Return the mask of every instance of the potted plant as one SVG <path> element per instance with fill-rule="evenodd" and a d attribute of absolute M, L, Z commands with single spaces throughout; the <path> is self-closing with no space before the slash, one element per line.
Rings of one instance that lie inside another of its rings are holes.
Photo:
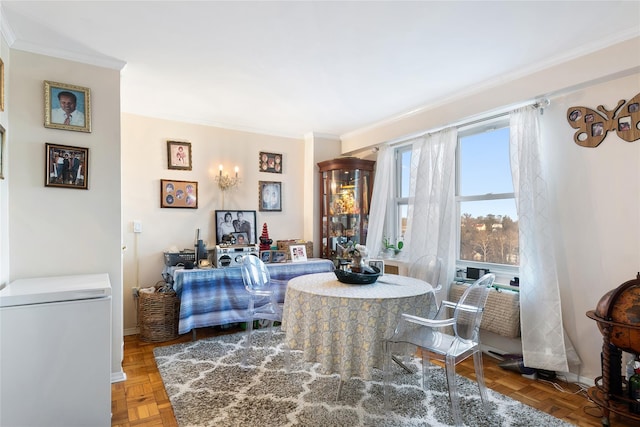
<path fill-rule="evenodd" d="M 400 253 L 404 245 L 402 241 L 398 241 L 397 244 L 393 244 L 389 238 L 384 236 L 383 240 L 383 244 L 385 251 L 388 255 L 396 256 Z"/>

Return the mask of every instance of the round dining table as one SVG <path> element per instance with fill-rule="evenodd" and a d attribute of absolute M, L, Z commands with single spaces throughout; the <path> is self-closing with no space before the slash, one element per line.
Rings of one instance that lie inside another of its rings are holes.
<path fill-rule="evenodd" d="M 286 341 L 290 349 L 303 351 L 305 361 L 319 363 L 324 374 L 338 373 L 342 380 L 352 377 L 371 379 L 373 368 L 383 368 L 383 338 L 391 336 L 403 312 L 425 317 L 437 303 L 433 288 L 428 282 L 409 277 L 390 274 L 381 275 L 373 284 L 362 285 L 346 284 L 338 281 L 334 273 L 319 273 L 299 276 L 288 281 L 283 312 L 282 329 L 286 331 Z"/>

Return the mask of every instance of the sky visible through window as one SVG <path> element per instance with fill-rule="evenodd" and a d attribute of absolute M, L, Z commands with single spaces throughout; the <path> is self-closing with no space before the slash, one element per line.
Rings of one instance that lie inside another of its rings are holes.
<path fill-rule="evenodd" d="M 509 127 L 472 135 L 462 138 L 461 163 L 461 180 L 460 195 L 464 196 L 477 195 L 484 195 L 488 193 L 513 193 L 513 184 L 511 176 L 509 154 Z M 467 213 L 474 217 L 485 216 L 489 214 L 508 216 L 513 220 L 517 220 L 516 208 L 514 199 L 479 201 L 461 203 L 461 214 Z M 407 150 L 402 153 L 402 174 L 401 197 L 408 197 L 409 190 L 411 150 Z"/>
<path fill-rule="evenodd" d="M 513 193 L 513 185 L 510 168 L 509 151 L 509 127 L 472 135 L 462 138 L 461 143 L 460 176 L 460 195 L 464 196 L 508 193 Z M 467 202 L 461 203 L 461 214 L 468 213 L 474 217 L 492 215 L 508 215 L 512 220 L 517 220 L 516 208 L 514 199 Z"/>

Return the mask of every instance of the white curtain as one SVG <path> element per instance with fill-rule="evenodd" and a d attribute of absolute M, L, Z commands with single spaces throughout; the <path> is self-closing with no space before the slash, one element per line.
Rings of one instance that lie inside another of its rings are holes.
<path fill-rule="evenodd" d="M 457 129 L 449 128 L 415 141 L 412 156 L 410 192 L 407 226 L 405 236 L 406 252 L 403 259 L 410 264 L 422 255 L 435 254 L 443 260 L 443 270 L 447 277 L 441 277 L 441 283 L 448 284 L 453 280 L 455 273 L 455 238 L 456 234 L 455 175 L 455 154 L 457 142 Z"/>
<path fill-rule="evenodd" d="M 376 164 L 375 176 L 370 208 L 366 243 L 368 258 L 377 258 L 382 248 L 382 242 L 386 218 L 393 199 L 393 184 L 395 180 L 393 172 L 394 168 L 394 148 L 386 145 L 381 147 L 378 153 Z"/>
<path fill-rule="evenodd" d="M 554 223 L 550 216 L 546 182 L 541 167 L 538 111 L 533 107 L 526 107 L 512 112 L 510 120 L 510 155 L 512 175 L 518 215 L 520 256 L 520 294 L 523 361 L 527 367 L 566 372 L 569 364 L 579 364 L 580 362 L 568 338 L 564 332 L 559 288 L 552 236 Z"/>

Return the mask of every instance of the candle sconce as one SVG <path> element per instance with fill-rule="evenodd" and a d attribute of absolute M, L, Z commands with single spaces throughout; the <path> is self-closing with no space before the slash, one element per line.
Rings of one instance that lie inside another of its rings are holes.
<path fill-rule="evenodd" d="M 234 188 L 239 185 L 241 181 L 238 175 L 239 168 L 236 165 L 235 170 L 235 176 L 230 178 L 228 174 L 223 175 L 223 167 L 221 164 L 219 167 L 219 175 L 214 178 L 216 182 L 221 191 L 226 191 Z"/>

